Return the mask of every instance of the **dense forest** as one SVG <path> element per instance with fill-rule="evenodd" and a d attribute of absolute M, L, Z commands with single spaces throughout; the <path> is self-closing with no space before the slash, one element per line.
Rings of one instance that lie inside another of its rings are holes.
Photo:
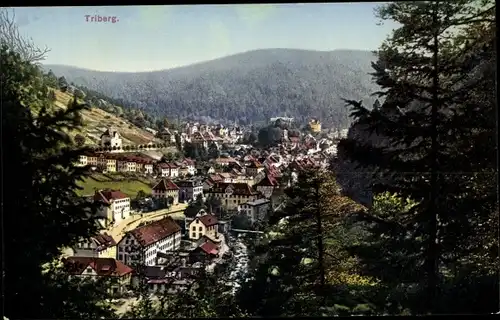
<path fill-rule="evenodd" d="M 113 98 L 119 98 L 147 111 L 152 115 L 188 119 L 204 117 L 220 120 L 238 121 L 245 124 L 266 120 L 270 117 L 286 115 L 297 119 L 302 122 L 316 116 L 327 126 L 347 128 L 349 121 L 343 98 L 349 97 L 369 103 L 373 102 L 370 94 L 377 89 L 368 74 L 371 70 L 370 64 L 375 58 L 371 52 L 363 51 L 338 50 L 330 52 L 284 49 L 267 49 L 247 52 L 185 67 L 162 71 L 138 73 L 118 73 L 93 71 L 58 65 L 46 65 L 45 69 L 51 69 L 58 76 L 62 76 L 79 86 L 99 91 Z"/>

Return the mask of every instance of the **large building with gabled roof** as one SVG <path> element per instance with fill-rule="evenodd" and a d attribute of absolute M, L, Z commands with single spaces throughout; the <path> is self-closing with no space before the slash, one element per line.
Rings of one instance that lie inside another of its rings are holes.
<path fill-rule="evenodd" d="M 156 265 L 157 257 L 157 252 L 164 252 L 175 251 L 180 248 L 181 238 L 181 227 L 170 217 L 165 218 L 137 228 L 128 232 L 118 244 L 118 259 L 126 264 L 136 264 L 150 266 Z"/>

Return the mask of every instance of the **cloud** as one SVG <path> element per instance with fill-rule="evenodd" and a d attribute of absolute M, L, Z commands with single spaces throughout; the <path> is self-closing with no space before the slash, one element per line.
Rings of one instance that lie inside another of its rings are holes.
<path fill-rule="evenodd" d="M 236 5 L 235 8 L 236 13 L 240 20 L 244 23 L 249 27 L 252 27 L 259 24 L 259 23 L 264 21 L 274 14 L 276 10 L 276 5 L 268 4 L 253 4 L 251 5 Z"/>

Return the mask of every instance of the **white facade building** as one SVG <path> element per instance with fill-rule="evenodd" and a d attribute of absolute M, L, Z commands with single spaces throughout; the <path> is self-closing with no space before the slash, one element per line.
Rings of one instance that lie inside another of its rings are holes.
<path fill-rule="evenodd" d="M 101 136 L 101 146 L 104 147 L 114 147 L 121 148 L 122 146 L 122 139 L 118 131 L 113 130 L 111 129 L 107 129 Z"/>
<path fill-rule="evenodd" d="M 102 205 L 100 209 L 99 215 L 106 217 L 107 223 L 119 224 L 122 221 L 126 219 L 130 216 L 130 197 L 122 192 L 118 190 L 107 190 L 95 191 L 94 200 L 98 202 Z"/>
<path fill-rule="evenodd" d="M 135 229 L 127 233 L 123 239 L 118 244 L 117 256 L 119 260 L 126 264 L 137 264 L 149 266 L 156 266 L 157 256 L 158 252 L 176 251 L 180 248 L 181 238 L 181 227 L 170 217 L 168 217 Z"/>

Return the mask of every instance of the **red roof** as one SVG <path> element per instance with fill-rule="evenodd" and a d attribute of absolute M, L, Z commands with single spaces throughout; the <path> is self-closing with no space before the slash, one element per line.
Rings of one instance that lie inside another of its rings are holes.
<path fill-rule="evenodd" d="M 181 228 L 171 217 L 169 217 L 159 220 L 147 225 L 140 227 L 129 232 L 131 234 L 132 234 L 143 247 L 150 245 L 168 237 L 178 232 L 180 232 Z"/>
<path fill-rule="evenodd" d="M 175 169 L 179 167 L 179 166 L 174 163 L 159 163 L 158 166 L 159 167 L 163 169 Z"/>
<path fill-rule="evenodd" d="M 228 157 L 226 158 L 217 158 L 216 157 L 215 162 L 220 163 L 231 163 L 236 162 L 236 160 L 232 158 Z"/>
<path fill-rule="evenodd" d="M 255 185 L 258 186 L 273 186 L 273 187 L 278 185 L 278 183 L 275 178 L 270 175 L 266 175 L 260 182 Z"/>
<path fill-rule="evenodd" d="M 122 199 L 129 198 L 129 196 L 122 192 L 118 190 L 105 189 L 107 190 L 96 191 L 94 196 L 94 200 L 103 202 L 107 204 L 110 204 L 112 200 L 117 200 Z"/>
<path fill-rule="evenodd" d="M 209 179 L 215 182 L 222 181 L 223 179 L 223 177 L 218 174 L 214 175 L 210 175 L 209 178 Z"/>
<path fill-rule="evenodd" d="M 120 261 L 110 258 L 82 257 L 70 257 L 64 260 L 64 265 L 67 272 L 73 275 L 80 275 L 89 267 L 93 269 L 95 273 L 99 276 L 123 276 L 132 272 L 134 270 Z"/>
<path fill-rule="evenodd" d="M 195 161 L 189 158 L 185 158 L 183 161 L 183 163 L 189 166 L 193 166 L 195 165 Z"/>
<path fill-rule="evenodd" d="M 175 190 L 179 190 L 179 187 L 169 179 L 161 179 L 152 189 L 152 190 L 161 191 Z"/>
<path fill-rule="evenodd" d="M 116 245 L 116 241 L 113 238 L 113 237 L 107 234 L 101 234 L 90 238 L 95 241 L 98 246 L 98 247 L 105 248 L 111 247 Z"/>
<path fill-rule="evenodd" d="M 215 225 L 219 222 L 218 221 L 217 217 L 213 215 L 208 214 L 197 218 L 201 223 L 207 227 L 214 225 Z"/>
<path fill-rule="evenodd" d="M 211 242 L 206 242 L 199 246 L 200 250 L 201 248 L 205 253 L 210 254 L 216 255 L 218 253 L 217 246 Z"/>

